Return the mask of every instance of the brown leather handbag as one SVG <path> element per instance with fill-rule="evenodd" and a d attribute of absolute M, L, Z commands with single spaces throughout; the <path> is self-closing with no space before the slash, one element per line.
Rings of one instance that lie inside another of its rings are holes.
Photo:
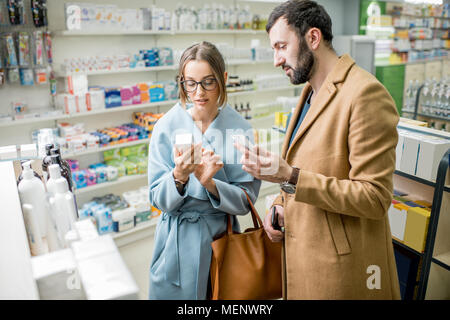
<path fill-rule="evenodd" d="M 281 242 L 277 243 L 272 242 L 268 237 L 263 227 L 262 221 L 248 195 L 244 190 L 250 205 L 254 228 L 249 228 L 243 233 L 233 233 L 232 228 L 230 215 L 227 215 L 227 230 L 225 234 L 212 242 L 212 258 L 210 271 L 211 289 L 211 300 L 254 300 L 277 299 L 282 297 L 281 251 L 282 247 Z"/>

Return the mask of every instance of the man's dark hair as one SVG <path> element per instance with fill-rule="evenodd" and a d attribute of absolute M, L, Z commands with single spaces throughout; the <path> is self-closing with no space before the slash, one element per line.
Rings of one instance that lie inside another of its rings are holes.
<path fill-rule="evenodd" d="M 270 15 L 266 27 L 267 34 L 271 29 L 278 19 L 282 17 L 286 19 L 289 26 L 293 27 L 296 32 L 299 39 L 301 41 L 309 29 L 314 27 L 320 30 L 323 38 L 328 47 L 332 48 L 332 41 L 333 37 L 332 32 L 332 22 L 330 17 L 323 7 L 314 1 L 306 0 L 289 0 L 277 6 Z"/>

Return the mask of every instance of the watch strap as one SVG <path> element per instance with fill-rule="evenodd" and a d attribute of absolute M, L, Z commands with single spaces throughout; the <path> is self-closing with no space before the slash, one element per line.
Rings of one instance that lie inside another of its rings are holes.
<path fill-rule="evenodd" d="M 294 166 L 290 177 L 288 181 L 289 184 L 296 185 L 297 183 L 300 169 L 295 167 Z"/>

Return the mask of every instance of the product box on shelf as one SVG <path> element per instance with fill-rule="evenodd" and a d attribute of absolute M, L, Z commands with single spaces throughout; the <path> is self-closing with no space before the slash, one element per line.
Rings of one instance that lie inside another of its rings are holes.
<path fill-rule="evenodd" d="M 149 89 L 150 101 L 153 102 L 163 101 L 165 100 L 165 96 L 164 85 L 161 83 L 152 83 L 149 85 Z"/>
<path fill-rule="evenodd" d="M 417 160 L 417 167 L 416 176 L 428 180 L 436 180 L 439 163 L 446 152 L 450 147 L 450 140 L 433 137 L 429 137 L 425 138 L 420 141 L 420 149 L 419 156 Z"/>
<path fill-rule="evenodd" d="M 428 229 L 428 225 L 430 216 L 430 211 L 425 208 L 415 207 L 410 207 L 408 210 L 408 215 L 406 223 L 404 239 L 404 243 L 415 250 L 419 252 L 423 252 L 425 248 L 426 237 Z"/>
<path fill-rule="evenodd" d="M 88 80 L 86 75 L 84 74 L 74 74 L 65 77 L 65 91 L 73 95 L 76 94 L 86 94 L 88 91 Z"/>
<path fill-rule="evenodd" d="M 391 229 L 392 236 L 394 236 L 397 240 L 404 241 L 404 236 L 407 218 L 408 206 L 404 205 L 400 201 L 393 200 L 391 205 L 388 211 L 389 220 Z"/>
<path fill-rule="evenodd" d="M 450 139 L 446 139 L 401 129 L 398 130 L 399 137 L 396 149 L 396 169 L 409 174 L 414 175 L 429 181 L 435 181 L 437 176 L 437 170 L 440 162 L 444 154 L 450 147 Z"/>
<path fill-rule="evenodd" d="M 399 192 L 395 190 L 392 202 L 388 212 L 391 231 L 393 238 L 419 252 L 423 252 L 425 243 L 432 203 L 421 199 L 417 200 L 415 196 Z"/>
<path fill-rule="evenodd" d="M 150 102 L 149 87 L 148 83 L 142 82 L 143 83 L 138 83 L 137 86 L 140 92 L 141 101 L 142 103 L 146 103 Z"/>
<path fill-rule="evenodd" d="M 120 88 L 116 87 L 107 87 L 104 89 L 105 95 L 105 104 L 106 108 L 119 107 L 122 105 L 121 95 L 120 92 Z"/>
<path fill-rule="evenodd" d="M 120 232 L 128 230 L 136 226 L 136 212 L 134 208 L 130 207 L 124 209 L 113 211 L 112 215 L 113 227 L 113 231 L 116 232 Z"/>

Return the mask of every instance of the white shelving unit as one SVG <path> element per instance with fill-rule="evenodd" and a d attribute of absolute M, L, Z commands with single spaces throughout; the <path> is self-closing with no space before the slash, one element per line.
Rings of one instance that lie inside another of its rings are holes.
<path fill-rule="evenodd" d="M 127 147 L 140 144 L 146 144 L 150 142 L 150 138 L 146 139 L 144 139 L 136 140 L 124 143 L 121 143 L 103 147 L 91 149 L 86 150 L 78 152 L 73 152 L 62 154 L 66 158 L 74 158 L 90 154 L 103 152 L 109 150 L 118 148 Z"/>
<path fill-rule="evenodd" d="M 202 30 L 180 31 L 167 31 L 163 30 L 159 31 L 144 30 L 124 31 L 116 30 L 106 31 L 96 31 L 74 30 L 70 30 L 56 31 L 54 35 L 61 36 L 108 36 L 129 35 L 156 36 L 179 35 L 197 35 L 208 34 L 237 35 L 249 35 L 264 34 L 267 32 L 264 30 L 231 30 L 220 29 L 216 30 Z"/>
<path fill-rule="evenodd" d="M 178 69 L 178 65 L 170 65 L 166 66 L 147 67 L 133 68 L 123 68 L 119 69 L 99 70 L 94 70 L 84 71 L 82 70 L 74 72 L 65 72 L 59 71 L 56 73 L 57 77 L 63 77 L 76 74 L 85 74 L 89 76 L 94 75 L 105 75 L 125 73 L 144 72 L 148 72 L 169 71 Z M 259 60 L 239 59 L 234 60 L 230 60 L 225 63 L 229 66 L 246 65 L 266 64 L 274 62 L 271 60 Z M 62 69 L 60 67 L 56 69 Z"/>
<path fill-rule="evenodd" d="M 120 112 L 135 111 L 146 108 L 154 108 L 156 107 L 173 105 L 179 101 L 177 100 L 168 100 L 159 102 L 145 103 L 141 104 L 108 108 L 81 113 L 69 114 L 64 114 L 56 116 L 46 117 L 39 117 L 27 119 L 9 121 L 7 122 L 0 122 L 0 128 L 5 127 L 17 126 L 59 120 L 68 120 L 81 117 L 88 117 L 98 115 Z M 232 92 L 228 93 L 229 98 L 235 97 L 256 94 L 268 92 L 272 92 L 297 89 L 298 87 L 292 85 L 283 86 L 254 90 Z"/>
<path fill-rule="evenodd" d="M 113 186 L 115 186 L 121 184 L 138 181 L 147 178 L 147 174 L 141 174 L 139 175 L 135 175 L 125 176 L 120 178 L 115 181 L 108 182 L 102 183 L 97 184 L 78 189 L 75 190 L 75 195 L 85 194 L 94 191 L 102 189 L 107 189 Z"/>

